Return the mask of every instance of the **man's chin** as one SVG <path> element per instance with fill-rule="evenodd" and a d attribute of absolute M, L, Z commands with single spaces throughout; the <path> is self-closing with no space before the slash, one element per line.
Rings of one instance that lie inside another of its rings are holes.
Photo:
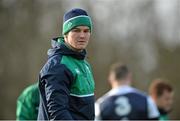
<path fill-rule="evenodd" d="M 80 52 L 84 50 L 86 48 L 81 48 L 83 47 L 79 48 L 75 48 L 76 50 Z"/>
<path fill-rule="evenodd" d="M 76 49 L 82 50 L 86 49 L 86 46 L 80 46 Z"/>
<path fill-rule="evenodd" d="M 169 113 L 174 109 L 171 108 L 166 111 L 168 113 Z"/>

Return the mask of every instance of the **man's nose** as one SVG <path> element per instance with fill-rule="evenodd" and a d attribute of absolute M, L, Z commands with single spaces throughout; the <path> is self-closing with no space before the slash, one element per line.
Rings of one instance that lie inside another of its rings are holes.
<path fill-rule="evenodd" d="M 80 32 L 80 37 L 83 38 L 85 37 L 85 33 L 84 32 Z"/>

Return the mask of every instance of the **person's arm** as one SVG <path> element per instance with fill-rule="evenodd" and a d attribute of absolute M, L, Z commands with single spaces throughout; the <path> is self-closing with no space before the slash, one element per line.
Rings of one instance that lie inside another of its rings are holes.
<path fill-rule="evenodd" d="M 159 119 L 159 115 L 160 115 L 156 105 L 152 99 L 151 97 L 147 97 L 148 111 L 148 119 L 151 120 L 158 120 Z"/>
<path fill-rule="evenodd" d="M 67 69 L 65 65 L 59 64 L 56 65 L 48 69 L 47 73 L 41 77 L 44 82 L 45 80 L 45 92 L 47 104 L 47 108 L 50 120 L 71 120 L 73 119 L 69 111 L 69 103 L 70 89 L 71 83 L 73 79 L 73 76 L 71 72 Z"/>
<path fill-rule="evenodd" d="M 24 90 L 21 94 L 17 100 L 16 116 L 16 120 L 35 120 L 38 118 L 33 116 L 32 115 L 33 110 L 35 110 L 32 104 L 31 99 L 32 101 L 31 92 L 28 92 L 32 90 L 26 91 L 28 90 Z"/>
<path fill-rule="evenodd" d="M 95 105 L 95 121 L 100 120 L 101 120 L 101 113 L 100 106 L 98 102 L 96 102 Z"/>

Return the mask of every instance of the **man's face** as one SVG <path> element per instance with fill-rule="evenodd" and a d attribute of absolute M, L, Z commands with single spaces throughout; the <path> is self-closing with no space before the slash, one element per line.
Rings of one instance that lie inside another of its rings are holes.
<path fill-rule="evenodd" d="M 66 35 L 65 36 L 66 40 L 65 38 L 65 42 L 69 45 L 75 50 L 80 51 L 86 48 L 88 44 L 90 37 L 90 31 L 89 27 L 85 26 L 79 26 L 73 29 Z"/>
<path fill-rule="evenodd" d="M 173 102 L 173 92 L 169 92 L 165 90 L 161 96 L 159 97 L 157 97 L 156 102 L 159 108 L 161 108 L 168 112 L 169 111 L 171 110 Z"/>

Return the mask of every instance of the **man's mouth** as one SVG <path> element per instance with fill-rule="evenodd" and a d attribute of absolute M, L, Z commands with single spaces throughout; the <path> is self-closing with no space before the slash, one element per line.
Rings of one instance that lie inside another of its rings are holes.
<path fill-rule="evenodd" d="M 87 43 L 85 42 L 87 41 L 78 41 L 78 43 L 83 44 Z"/>

